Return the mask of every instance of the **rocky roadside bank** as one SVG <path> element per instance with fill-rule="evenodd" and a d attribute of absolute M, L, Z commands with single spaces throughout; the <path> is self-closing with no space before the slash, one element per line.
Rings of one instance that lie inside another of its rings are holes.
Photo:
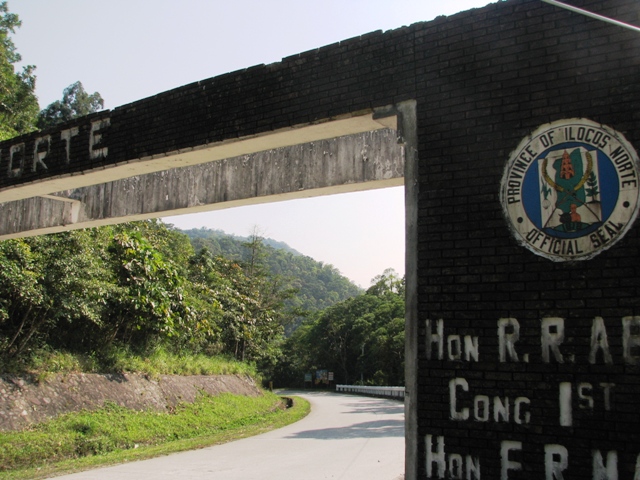
<path fill-rule="evenodd" d="M 40 422 L 67 412 L 100 408 L 106 400 L 131 409 L 167 411 L 180 402 L 192 402 L 200 391 L 214 395 L 227 392 L 240 395 L 255 396 L 260 395 L 261 391 L 251 377 L 238 375 L 192 376 L 163 375 L 152 379 L 144 375 L 134 374 L 61 374 L 39 381 L 33 378 L 5 375 L 0 375 L 0 430 L 20 430 L 31 424 Z"/>

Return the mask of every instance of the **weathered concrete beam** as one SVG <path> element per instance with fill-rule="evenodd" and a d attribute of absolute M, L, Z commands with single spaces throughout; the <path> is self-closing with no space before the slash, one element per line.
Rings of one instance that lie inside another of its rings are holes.
<path fill-rule="evenodd" d="M 45 194 L 52 194 L 62 190 L 79 188 L 170 169 L 207 163 L 213 161 L 327 139 L 345 135 L 350 135 L 388 128 L 396 129 L 396 115 L 387 114 L 384 108 L 367 112 L 360 112 L 340 118 L 303 125 L 299 125 L 255 136 L 231 139 L 225 141 L 196 146 L 116 163 L 108 163 L 99 167 L 70 173 L 56 174 L 31 182 L 23 182 L 11 187 L 0 188 L 0 202 L 15 201 Z M 50 171 L 59 170 L 54 162 L 47 159 Z"/>
<path fill-rule="evenodd" d="M 14 238 L 156 217 L 206 211 L 260 203 L 402 185 L 404 176 L 404 151 L 395 130 L 383 129 L 362 134 L 341 137 L 298 145 L 127 178 L 91 186 L 0 204 L 0 239 Z"/>

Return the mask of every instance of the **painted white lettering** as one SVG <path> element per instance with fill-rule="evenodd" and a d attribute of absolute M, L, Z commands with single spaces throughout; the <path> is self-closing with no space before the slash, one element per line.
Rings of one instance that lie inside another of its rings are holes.
<path fill-rule="evenodd" d="M 446 338 L 446 352 L 448 361 L 479 361 L 479 338 L 468 335 L 463 337 L 459 335 L 448 335 Z M 435 358 L 439 360 L 443 360 L 445 339 L 444 334 L 444 323 L 442 319 L 438 320 L 434 322 L 428 319 L 425 323 L 426 333 L 426 353 L 427 359 Z"/>
<path fill-rule="evenodd" d="M 640 357 L 633 354 L 636 348 L 640 346 L 640 334 L 637 333 L 640 328 L 640 316 L 628 316 L 622 318 L 623 330 L 623 356 L 625 363 L 633 365 L 640 364 Z"/>
<path fill-rule="evenodd" d="M 427 476 L 431 478 L 434 474 L 434 470 L 438 479 L 448 478 L 453 479 L 481 480 L 480 471 L 480 463 L 479 458 L 468 455 L 464 457 L 460 454 L 454 453 L 446 455 L 445 450 L 445 440 L 443 436 L 439 436 L 435 437 L 438 446 L 434 445 L 434 435 L 425 435 L 426 457 L 426 468 Z M 436 468 L 434 469 L 434 463 Z"/>
<path fill-rule="evenodd" d="M 578 389 L 577 389 L 579 401 L 579 408 L 584 409 L 593 410 L 594 404 L 592 393 L 593 387 L 590 383 L 583 382 L 578 384 Z"/>
<path fill-rule="evenodd" d="M 509 397 L 502 397 L 496 396 L 492 399 L 485 395 L 475 395 L 473 399 L 473 420 L 479 422 L 488 422 L 491 418 L 495 422 L 511 422 L 511 407 L 512 403 Z M 467 380 L 463 378 L 455 378 L 449 381 L 449 393 L 450 417 L 452 420 L 465 421 L 470 418 L 470 409 L 467 407 L 463 407 L 458 396 L 458 391 L 469 392 L 469 386 Z M 514 421 L 518 424 L 528 424 L 530 421 L 530 412 L 526 411 L 527 407 L 532 402 L 526 397 L 517 397 L 513 404 L 515 408 L 514 413 Z M 493 409 L 493 416 L 490 414 Z"/>
<path fill-rule="evenodd" d="M 568 452 L 565 446 L 554 444 L 549 445 L 545 445 L 545 476 L 546 480 L 564 480 L 562 472 L 568 468 Z"/>
<path fill-rule="evenodd" d="M 110 121 L 109 117 L 104 119 L 98 120 L 91 123 L 91 129 L 89 141 L 89 148 L 90 158 L 93 159 L 104 158 L 108 156 L 108 147 L 103 146 L 99 147 L 102 141 L 102 134 L 99 132 L 110 125 Z"/>
<path fill-rule="evenodd" d="M 563 318 L 553 317 L 542 318 L 542 330 L 541 334 L 542 354 L 543 361 L 546 363 L 550 363 L 550 352 L 553 352 L 555 360 L 559 363 L 563 363 L 564 361 L 562 353 L 560 351 L 559 346 L 564 342 L 564 322 Z"/>
<path fill-rule="evenodd" d="M 447 344 L 448 356 L 449 360 L 454 361 L 462 359 L 462 353 L 461 340 L 459 335 L 450 335 L 447 339 Z"/>
<path fill-rule="evenodd" d="M 467 420 L 469 417 L 469 408 L 464 408 L 458 412 L 457 408 L 457 401 L 456 390 L 459 386 L 463 391 L 468 392 L 469 388 L 468 383 L 465 378 L 455 378 L 449 381 L 450 410 L 450 416 L 452 420 Z"/>
<path fill-rule="evenodd" d="M 448 455 L 447 454 L 448 466 L 447 478 L 454 479 L 480 480 L 480 466 L 478 457 L 474 458 L 468 455 L 464 458 L 459 454 L 452 454 Z"/>
<path fill-rule="evenodd" d="M 464 341 L 465 361 L 472 361 L 479 362 L 479 340 L 477 336 L 473 337 L 469 335 L 464 336 Z"/>
<path fill-rule="evenodd" d="M 474 421 L 485 422 L 489 421 L 490 411 L 490 400 L 488 396 L 483 395 L 479 395 L 474 397 Z"/>
<path fill-rule="evenodd" d="M 428 434 L 427 433 L 425 442 L 426 446 L 426 468 L 427 476 L 431 478 L 433 471 L 433 464 L 435 463 L 437 467 L 437 477 L 440 479 L 444 478 L 446 466 L 444 436 L 437 436 L 437 451 L 433 452 L 433 436 Z"/>
<path fill-rule="evenodd" d="M 607 452 L 607 457 L 606 466 L 604 465 L 602 453 L 598 450 L 594 450 L 592 453 L 593 464 L 592 475 L 592 480 L 618 480 L 617 455 L 617 451 L 611 451 Z"/>
<path fill-rule="evenodd" d="M 530 405 L 530 400 L 525 397 L 517 397 L 515 401 L 514 418 L 516 424 L 529 424 L 531 415 L 529 411 L 524 412 L 524 418 L 522 415 L 523 405 Z"/>
<path fill-rule="evenodd" d="M 48 169 L 47 165 L 44 163 L 44 159 L 49 155 L 50 151 L 51 139 L 51 135 L 36 138 L 34 146 L 33 162 L 32 167 L 32 172 L 36 172 L 38 165 L 42 166 L 46 170 Z M 46 144 L 46 151 L 40 151 L 40 145 L 43 145 Z"/>
<path fill-rule="evenodd" d="M 460 454 L 455 453 L 446 455 L 448 469 L 445 476 L 448 478 L 453 479 L 480 480 L 480 467 L 479 458 L 474 458 L 469 455 L 463 458 L 464 457 Z"/>
<path fill-rule="evenodd" d="M 559 421 L 561 426 L 572 426 L 573 419 L 572 412 L 572 384 L 568 382 L 561 382 L 559 385 L 559 400 L 560 414 Z"/>
<path fill-rule="evenodd" d="M 481 480 L 480 471 L 480 462 L 478 457 L 472 457 L 469 455 L 466 456 L 466 480 L 474 480 L 472 479 Z"/>
<path fill-rule="evenodd" d="M 502 318 L 498 320 L 499 355 L 500 363 L 506 363 L 507 355 L 512 362 L 519 362 L 518 355 L 515 349 L 515 344 L 519 339 L 519 332 L 520 328 L 519 323 L 515 318 Z M 508 329 L 510 333 L 506 333 Z"/>
<path fill-rule="evenodd" d="M 613 362 L 609 348 L 608 339 L 603 317 L 595 317 L 592 324 L 591 335 L 591 348 L 589 356 L 589 364 L 596 364 L 597 354 L 600 349 L 601 350 L 604 363 L 610 366 Z"/>
<path fill-rule="evenodd" d="M 509 422 L 510 418 L 510 405 L 509 398 L 505 396 L 504 400 L 496 395 L 493 402 L 494 414 L 494 420 L 496 423 L 500 421 L 500 419 L 505 422 Z"/>
<path fill-rule="evenodd" d="M 62 130 L 60 134 L 60 138 L 65 141 L 66 159 L 65 163 L 68 165 L 71 160 L 71 139 L 79 134 L 79 127 L 74 127 L 70 129 Z"/>
<path fill-rule="evenodd" d="M 522 442 L 516 441 L 501 441 L 501 480 L 508 480 L 509 476 L 509 471 L 520 471 L 522 468 L 522 463 L 515 461 L 509 459 L 509 452 L 517 450 L 522 450 Z"/>
<path fill-rule="evenodd" d="M 606 412 L 611 410 L 611 391 L 615 385 L 614 383 L 600 383 L 599 385 L 603 388 L 604 392 L 604 404 Z"/>
<path fill-rule="evenodd" d="M 437 345 L 437 360 L 443 360 L 444 341 L 443 320 L 441 319 L 436 321 L 436 330 L 435 334 L 432 330 L 432 321 L 428 319 L 426 321 L 426 356 L 428 360 L 431 360 L 432 354 L 432 345 L 435 344 Z"/>
<path fill-rule="evenodd" d="M 599 383 L 599 386 L 602 390 L 602 403 L 595 401 L 601 397 L 598 395 L 594 395 L 594 385 L 587 382 L 580 382 L 574 387 L 577 393 L 578 407 L 581 410 L 593 411 L 596 407 L 610 412 L 612 408 L 612 402 L 611 398 L 613 389 L 616 385 L 613 383 Z M 571 382 L 561 382 L 559 386 L 560 426 L 572 426 L 573 422 L 572 397 L 573 388 Z"/>
<path fill-rule="evenodd" d="M 9 154 L 8 171 L 7 173 L 9 178 L 16 178 L 21 176 L 24 170 L 25 156 L 26 155 L 24 142 L 19 144 L 12 145 L 9 150 Z M 14 163 L 18 163 L 18 167 L 14 167 Z"/>
<path fill-rule="evenodd" d="M 454 479 L 463 479 L 463 471 L 464 469 L 462 456 L 459 454 L 452 454 L 448 456 L 448 468 L 449 478 Z"/>

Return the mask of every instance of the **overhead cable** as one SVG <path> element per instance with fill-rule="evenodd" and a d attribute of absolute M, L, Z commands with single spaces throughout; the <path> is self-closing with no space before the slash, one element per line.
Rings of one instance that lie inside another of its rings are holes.
<path fill-rule="evenodd" d="M 640 33 L 640 27 L 639 27 L 604 16 L 595 13 L 576 7 L 572 6 L 556 0 L 542 0 L 543 2 L 562 8 L 596 19 L 632 30 Z"/>

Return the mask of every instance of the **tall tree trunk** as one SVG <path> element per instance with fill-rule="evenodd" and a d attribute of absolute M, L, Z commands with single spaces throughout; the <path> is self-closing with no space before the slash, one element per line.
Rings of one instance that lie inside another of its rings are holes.
<path fill-rule="evenodd" d="M 45 321 L 50 308 L 47 308 L 44 312 L 38 316 L 32 325 L 29 331 L 25 337 L 21 342 L 18 348 L 13 357 L 17 357 L 22 354 L 27 344 L 33 335 L 40 327 Z"/>
<path fill-rule="evenodd" d="M 9 343 L 6 348 L 6 351 L 8 354 L 8 350 L 9 351 L 20 334 L 33 307 L 34 306 L 30 305 L 29 306 L 25 314 L 23 315 L 21 324 Z"/>

